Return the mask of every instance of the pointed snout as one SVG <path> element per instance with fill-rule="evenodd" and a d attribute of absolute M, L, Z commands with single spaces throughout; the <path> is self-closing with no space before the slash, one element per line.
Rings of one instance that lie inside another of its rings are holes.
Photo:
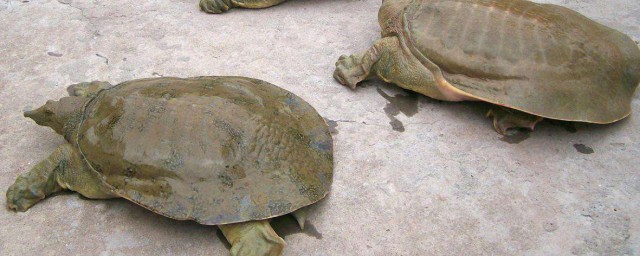
<path fill-rule="evenodd" d="M 63 134 L 65 125 L 69 121 L 70 117 L 82 110 L 84 103 L 90 98 L 82 97 L 74 97 L 64 97 L 57 101 L 49 100 L 42 106 L 34 110 L 26 109 L 23 114 L 26 117 L 31 119 L 41 126 L 47 126 L 51 128 L 59 134 Z"/>
<path fill-rule="evenodd" d="M 34 110 L 27 110 L 23 112 L 23 116 L 28 118 L 32 118 L 35 115 L 36 111 Z"/>
<path fill-rule="evenodd" d="M 51 114 L 52 116 L 51 106 L 55 104 L 55 102 L 51 101 L 46 101 L 48 102 L 44 105 L 38 108 L 34 109 L 27 109 L 23 112 L 23 116 L 29 118 L 33 120 L 40 125 L 46 125 L 50 120 Z"/>
<path fill-rule="evenodd" d="M 32 109 L 30 106 L 23 111 L 23 116 L 29 118 L 33 118 L 38 113 L 38 109 Z"/>

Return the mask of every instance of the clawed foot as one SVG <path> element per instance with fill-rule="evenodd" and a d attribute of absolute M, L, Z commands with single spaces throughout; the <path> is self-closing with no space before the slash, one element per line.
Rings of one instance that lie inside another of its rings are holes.
<path fill-rule="evenodd" d="M 208 13 L 219 14 L 227 11 L 231 8 L 233 7 L 231 0 L 200 0 L 199 4 L 201 9 L 204 11 Z"/>
<path fill-rule="evenodd" d="M 110 83 L 102 81 L 95 81 L 91 82 L 87 82 L 76 84 L 71 85 L 66 88 L 70 96 L 91 97 L 95 96 L 99 91 L 112 87 Z"/>
<path fill-rule="evenodd" d="M 369 71 L 364 69 L 360 63 L 361 61 L 361 57 L 356 55 L 347 56 L 343 54 L 336 63 L 336 68 L 333 75 L 335 79 L 345 86 L 349 86 L 351 89 L 355 89 L 358 83 L 366 79 L 369 75 Z"/>
<path fill-rule="evenodd" d="M 23 177 L 18 177 L 13 185 L 8 188 L 6 195 L 8 208 L 18 211 L 23 212 L 25 211 L 38 202 L 45 198 L 46 195 L 39 188 L 30 186 L 28 180 Z"/>
<path fill-rule="evenodd" d="M 296 220 L 301 230 L 304 230 L 305 225 L 308 214 L 308 208 L 310 207 L 303 207 L 291 213 L 291 214 Z"/>
<path fill-rule="evenodd" d="M 536 124 L 543 120 L 542 117 L 529 114 L 519 111 L 496 106 L 491 109 L 487 114 L 487 117 L 493 117 L 493 124 L 496 131 L 500 134 L 506 136 L 509 129 L 516 128 L 524 128 L 534 130 Z"/>

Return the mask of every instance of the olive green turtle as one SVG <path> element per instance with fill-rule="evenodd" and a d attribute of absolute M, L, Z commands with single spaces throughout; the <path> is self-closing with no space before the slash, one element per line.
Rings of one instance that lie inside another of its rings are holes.
<path fill-rule="evenodd" d="M 265 8 L 273 6 L 281 3 L 287 0 L 200 0 L 199 5 L 202 10 L 208 13 L 219 14 L 227 11 L 232 8 L 237 8 L 237 7 L 254 9 Z"/>
<path fill-rule="evenodd" d="M 631 101 L 640 79 L 640 51 L 635 43 L 624 34 L 593 21 L 576 12 L 564 7 L 521 0 L 384 0 L 378 15 L 383 37 L 374 43 L 373 47 L 361 54 L 339 57 L 334 76 L 340 83 L 355 89 L 357 83 L 374 75 L 386 81 L 433 98 L 446 101 L 484 101 L 494 104 L 488 115 L 493 116 L 495 129 L 502 134 L 512 127 L 533 128 L 542 118 L 603 124 L 619 121 L 631 113 Z"/>
<path fill-rule="evenodd" d="M 58 147 L 47 159 L 39 163 L 29 172 L 18 177 L 7 193 L 8 208 L 24 211 L 51 194 L 63 190 L 73 190 L 90 199 L 124 198 L 159 214 L 178 220 L 193 220 L 205 225 L 217 225 L 232 246 L 231 255 L 279 255 L 286 244 L 270 226 L 268 219 L 291 213 L 303 229 L 306 207 L 324 198 L 330 189 L 333 171 L 332 139 L 329 130 L 322 117 L 306 102 L 292 93 L 264 81 L 240 77 L 200 77 L 187 79 L 175 78 L 158 78 L 129 81 L 112 87 L 104 82 L 85 83 L 69 87 L 71 96 L 55 101 L 48 101 L 43 107 L 23 113 L 40 125 L 48 126 L 65 138 L 67 143 Z"/>

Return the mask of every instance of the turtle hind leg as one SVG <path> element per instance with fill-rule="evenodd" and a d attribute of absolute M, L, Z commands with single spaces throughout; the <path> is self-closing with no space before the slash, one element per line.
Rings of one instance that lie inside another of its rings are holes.
<path fill-rule="evenodd" d="M 96 95 L 100 91 L 112 87 L 110 83 L 102 81 L 94 81 L 90 82 L 85 82 L 71 85 L 67 87 L 67 89 L 69 96 L 92 97 Z"/>
<path fill-rule="evenodd" d="M 536 124 L 543 120 L 543 118 L 539 116 L 532 115 L 521 111 L 506 108 L 498 106 L 494 106 L 487 112 L 487 117 L 492 117 L 494 129 L 501 135 L 507 135 L 509 129 L 516 128 L 525 128 L 530 130 L 534 130 Z"/>
<path fill-rule="evenodd" d="M 255 9 L 260 8 L 265 8 L 273 6 L 281 3 L 286 0 L 200 0 L 199 4 L 201 9 L 202 10 L 208 13 L 219 14 L 227 11 L 232 8 L 238 7 Z"/>
<path fill-rule="evenodd" d="M 349 55 L 351 56 L 342 55 L 336 63 L 336 68 L 333 75 L 336 80 L 342 84 L 351 88 L 355 89 L 358 83 L 368 78 L 373 74 L 374 65 L 383 57 L 395 51 L 400 51 L 400 49 L 397 37 L 393 36 L 391 37 L 387 37 L 377 40 L 370 49 L 361 54 Z"/>
<path fill-rule="evenodd" d="M 218 226 L 226 238 L 232 246 L 230 250 L 232 256 L 238 256 L 261 255 L 276 256 L 281 255 L 283 250 L 286 245 L 285 241 L 280 237 L 276 233 L 272 228 L 267 220 L 259 220 L 257 221 L 253 221 L 222 225 Z"/>
<path fill-rule="evenodd" d="M 308 207 L 303 207 L 291 213 L 291 214 L 296 220 L 301 230 L 304 230 L 305 222 L 306 224 L 306 219 L 308 215 Z"/>

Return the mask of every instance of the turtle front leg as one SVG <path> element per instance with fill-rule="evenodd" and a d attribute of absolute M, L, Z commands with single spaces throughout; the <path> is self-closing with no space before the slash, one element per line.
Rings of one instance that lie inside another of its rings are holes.
<path fill-rule="evenodd" d="M 53 153 L 46 159 L 42 161 L 32 168 L 29 172 L 18 177 L 14 183 L 7 191 L 6 195 L 8 208 L 20 211 L 25 211 L 35 204 L 52 194 L 66 189 L 75 190 L 88 198 L 103 199 L 116 197 L 100 180 L 97 176 L 90 171 L 85 169 L 80 156 L 71 144 L 64 144 L 55 149 Z"/>
<path fill-rule="evenodd" d="M 534 130 L 536 124 L 543 120 L 545 118 L 538 116 L 533 115 L 520 111 L 506 108 L 498 106 L 494 106 L 487 112 L 487 117 L 493 117 L 493 124 L 494 128 L 499 134 L 503 135 L 507 135 L 508 129 L 515 128 L 524 128 Z"/>
<path fill-rule="evenodd" d="M 204 11 L 208 13 L 219 14 L 227 11 L 232 8 L 237 6 L 234 6 L 231 0 L 200 0 L 199 4 L 202 11 Z"/>
<path fill-rule="evenodd" d="M 282 251 L 286 245 L 285 241 L 280 237 L 276 233 L 272 228 L 267 220 L 260 220 L 258 221 L 253 221 L 222 225 L 218 226 L 226 238 L 232 246 L 230 252 L 232 256 L 241 256 L 260 255 L 277 256 L 282 254 Z"/>
<path fill-rule="evenodd" d="M 273 6 L 281 3 L 287 0 L 200 0 L 199 4 L 202 10 L 208 13 L 219 14 L 227 11 L 232 8 L 238 7 L 255 9 L 260 8 L 265 8 Z"/>
<path fill-rule="evenodd" d="M 29 172 L 18 177 L 14 183 L 7 191 L 6 195 L 8 208 L 20 211 L 25 211 L 29 208 L 49 195 L 53 193 L 61 191 L 64 189 L 58 182 L 56 175 L 62 169 L 69 168 L 76 164 L 69 156 L 73 153 L 68 150 L 70 145 L 66 144 L 57 148 L 48 158 L 42 161 L 32 168 Z"/>
<path fill-rule="evenodd" d="M 351 88 L 355 89 L 358 83 L 368 78 L 372 75 L 374 69 L 374 65 L 383 57 L 390 54 L 394 51 L 398 51 L 400 50 L 398 37 L 393 36 L 391 37 L 387 37 L 377 40 L 371 48 L 362 54 L 349 55 L 351 56 L 342 55 L 336 63 L 336 68 L 333 75 L 336 80 L 342 84 Z"/>

